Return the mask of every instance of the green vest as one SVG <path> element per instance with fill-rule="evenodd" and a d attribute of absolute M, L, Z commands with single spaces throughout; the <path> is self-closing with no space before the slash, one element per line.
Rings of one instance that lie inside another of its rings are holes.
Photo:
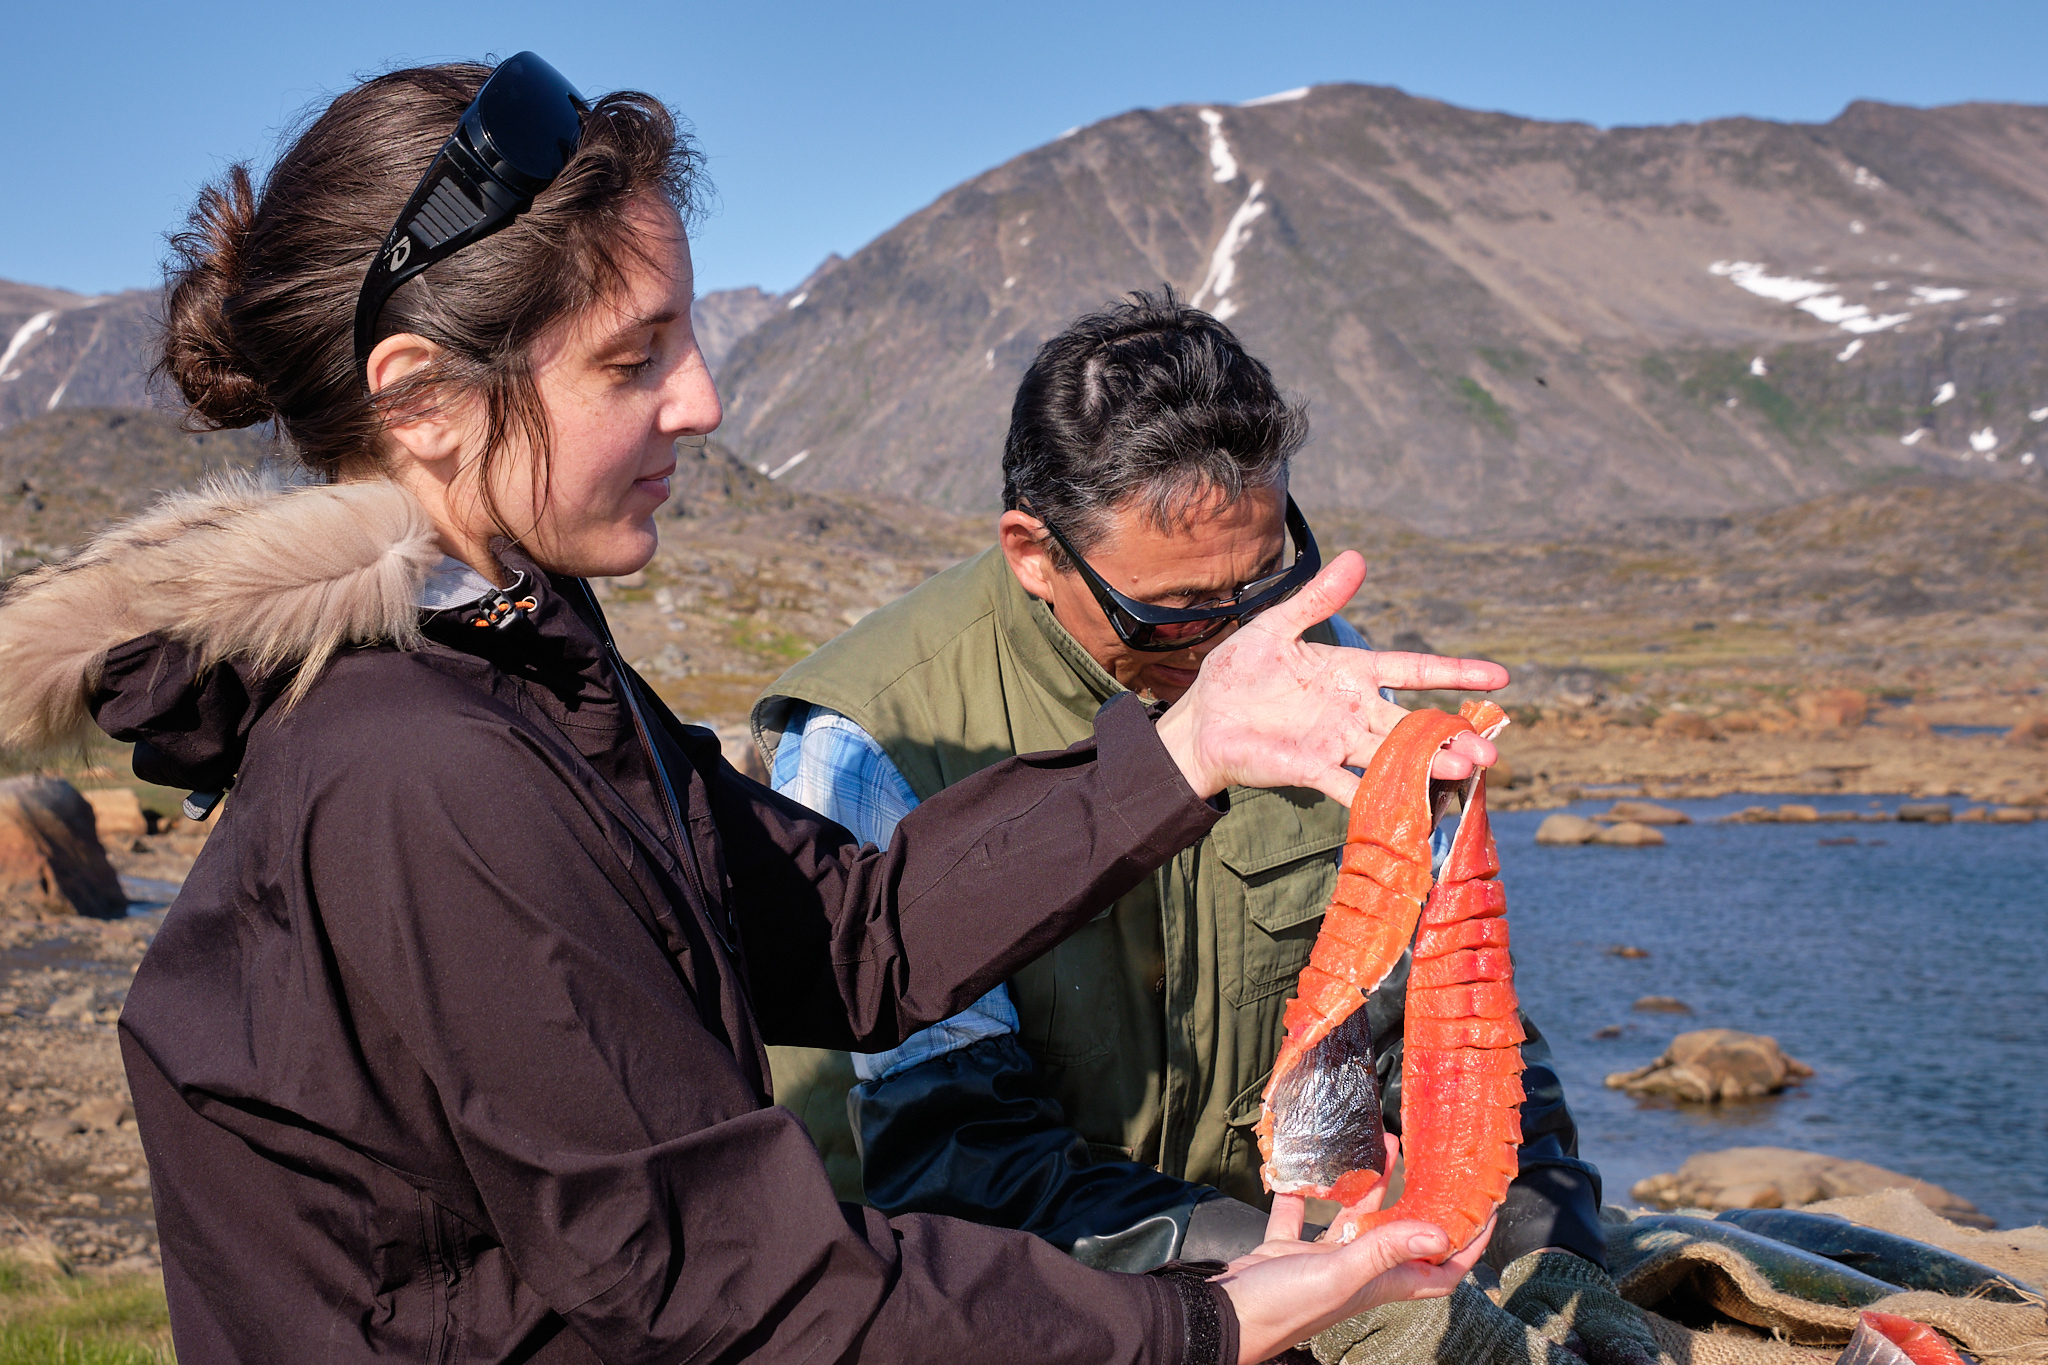
<path fill-rule="evenodd" d="M 1312 790 L 1231 789 L 1227 814 L 1200 844 L 1183 852 L 1050 953 L 1019 971 L 1009 982 L 1026 1048 L 1069 1123 L 1102 1159 L 1134 1159 L 1264 1207 L 1254 1125 L 1263 1086 L 1281 1041 L 1283 1007 L 1308 957 L 1334 882 L 1347 821 L 1345 808 Z M 770 759 L 798 702 L 844 713 L 875 739 L 922 802 L 976 771 L 1016 754 L 1064 748 L 1091 735 L 1096 710 L 1122 688 L 1017 581 L 994 547 L 878 610 L 783 675 L 753 709 L 754 736 Z M 845 1172 L 852 1147 L 844 1099 L 853 1074 L 842 1058 L 795 1049 L 771 1049 L 778 1099 L 804 1117 L 830 1164 Z M 1306 638 L 1334 644 L 1328 625 L 1318 625 Z"/>

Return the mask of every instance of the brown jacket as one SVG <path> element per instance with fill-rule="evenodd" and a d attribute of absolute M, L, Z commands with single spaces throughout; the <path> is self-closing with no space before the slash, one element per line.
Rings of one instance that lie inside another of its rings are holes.
<path fill-rule="evenodd" d="M 766 1042 L 874 1050 L 952 1012 L 1073 930 L 1211 825 L 1132 701 L 1104 708 L 1094 742 L 1001 765 L 919 809 L 885 855 L 733 772 L 709 733 L 681 725 L 615 657 L 588 594 L 508 553 L 537 600 L 530 626 L 500 633 L 447 610 L 406 631 L 427 558 L 413 507 L 383 493 L 309 488 L 201 502 L 11 592 L 0 612 L 0 721 L 14 742 L 49 737 L 77 712 L 56 659 L 83 659 L 68 684 L 153 780 L 235 791 L 132 987 L 119 1030 L 151 1173 L 181 1361 L 1182 1360 L 1203 1331 L 1233 1359 L 1235 1323 L 1215 1290 L 1088 1271 L 1037 1239 L 932 1217 L 896 1218 L 836 1204 L 803 1128 L 766 1093 Z M 355 536 L 323 540 L 306 529 L 316 511 Z M 326 638 L 340 648 L 315 676 L 302 664 Z M 189 566 L 181 583 L 160 551 L 181 541 Z M 118 619 L 78 620 L 97 601 Z M 338 613 L 348 629 L 311 632 Z"/>

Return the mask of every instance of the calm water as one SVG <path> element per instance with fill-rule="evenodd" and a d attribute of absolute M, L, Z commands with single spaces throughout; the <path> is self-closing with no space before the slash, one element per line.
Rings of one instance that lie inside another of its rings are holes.
<path fill-rule="evenodd" d="M 1949 1187 L 2007 1226 L 2048 1222 L 2048 821 L 2019 826 L 1895 824 L 1721 825 L 1711 819 L 1749 805 L 1798 800 L 1826 809 L 1871 809 L 1870 797 L 1737 796 L 1675 803 L 1697 823 L 1667 828 L 1664 848 L 1537 847 L 1533 833 L 1547 811 L 1495 815 L 1524 1006 L 1551 1040 L 1582 1132 L 1582 1154 L 1602 1167 L 1610 1198 L 1624 1200 L 1632 1182 L 1678 1166 L 1692 1152 L 1737 1145 L 1782 1145 L 1868 1161 Z M 1709 1108 L 1636 1101 L 1602 1086 L 1604 1075 L 1649 1063 L 1681 1031 L 1719 1026 L 1769 1034 L 1819 1074 L 1778 1098 Z M 1692 1015 L 1635 1014 L 1632 1002 L 1651 994 L 1674 996 L 1692 1006 Z M 1619 959 L 1603 950 L 1621 943 L 1648 949 L 1648 959 Z M 1587 816 L 1607 808 L 1604 800 L 1570 808 Z M 1821 846 L 1817 840 L 1852 836 L 1856 846 Z M 1607 1025 L 1622 1026 L 1620 1038 L 1594 1038 Z"/>

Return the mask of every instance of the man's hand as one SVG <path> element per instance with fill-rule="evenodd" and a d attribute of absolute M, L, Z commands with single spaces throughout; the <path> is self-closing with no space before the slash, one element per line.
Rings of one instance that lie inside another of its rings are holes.
<path fill-rule="evenodd" d="M 1365 562 L 1355 551 L 1339 555 L 1295 597 L 1255 618 L 1207 656 L 1193 686 L 1159 721 L 1158 733 L 1197 795 L 1206 798 L 1230 786 L 1309 786 L 1349 805 L 1359 780 L 1346 767 L 1361 768 L 1407 711 L 1380 698 L 1379 690 L 1494 690 L 1508 683 L 1507 670 L 1488 661 L 1317 646 L 1301 641 L 1301 632 L 1341 610 L 1365 579 Z M 1497 760 L 1495 747 L 1475 734 L 1462 734 L 1434 758 L 1433 776 L 1455 781 Z"/>

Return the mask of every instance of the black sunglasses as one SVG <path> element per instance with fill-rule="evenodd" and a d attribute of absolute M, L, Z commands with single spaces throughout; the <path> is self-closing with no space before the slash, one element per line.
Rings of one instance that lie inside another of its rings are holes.
<path fill-rule="evenodd" d="M 1172 608 L 1141 602 L 1117 591 L 1101 577 L 1050 522 L 1039 520 L 1077 569 L 1122 642 L 1131 649 L 1154 652 L 1171 652 L 1189 648 L 1212 638 L 1233 623 L 1245 621 L 1291 597 L 1320 571 L 1321 562 L 1316 540 L 1291 495 L 1286 502 L 1285 522 L 1295 549 L 1295 560 L 1288 568 L 1240 586 L 1232 597 L 1185 608 Z"/>
<path fill-rule="evenodd" d="M 506 226 L 560 175 L 580 145 L 584 100 L 557 70 L 529 50 L 509 58 L 493 71 L 429 166 L 371 264 L 360 293 L 354 321 L 354 348 L 358 372 L 365 375 L 378 317 L 393 291 L 432 265 Z"/>

